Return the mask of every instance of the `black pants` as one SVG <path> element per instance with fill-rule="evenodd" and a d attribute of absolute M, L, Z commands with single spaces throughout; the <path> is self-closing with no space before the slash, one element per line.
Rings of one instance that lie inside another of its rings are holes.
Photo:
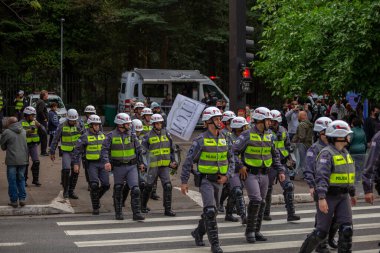
<path fill-rule="evenodd" d="M 44 126 L 45 129 L 43 130 L 42 131 L 40 127 L 38 130 L 38 134 L 40 138 L 41 148 L 41 154 L 46 154 L 47 152 L 47 122 L 45 121 L 39 123 Z"/>

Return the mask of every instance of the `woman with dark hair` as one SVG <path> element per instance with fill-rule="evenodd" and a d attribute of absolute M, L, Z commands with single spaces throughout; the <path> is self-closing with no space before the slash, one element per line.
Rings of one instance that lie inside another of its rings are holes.
<path fill-rule="evenodd" d="M 365 156 L 367 147 L 367 141 L 365 133 L 362 127 L 362 122 L 358 117 L 354 117 L 352 121 L 352 129 L 353 133 L 352 133 L 349 151 L 352 156 L 352 157 L 355 162 L 355 167 L 356 173 L 355 172 L 356 182 L 357 183 L 361 180 L 361 176 L 364 165 Z"/>

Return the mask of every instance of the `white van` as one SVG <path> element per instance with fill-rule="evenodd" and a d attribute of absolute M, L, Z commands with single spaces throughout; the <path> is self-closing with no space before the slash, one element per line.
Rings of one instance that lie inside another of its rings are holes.
<path fill-rule="evenodd" d="M 118 96 L 118 112 L 131 112 L 131 100 L 134 99 L 137 101 L 143 101 L 147 98 L 149 98 L 151 102 L 157 102 L 161 104 L 166 97 L 171 94 L 173 101 L 178 93 L 196 100 L 201 101 L 204 97 L 206 93 L 212 94 L 213 100 L 222 99 L 226 100 L 226 111 L 229 107 L 229 99 L 215 83 L 206 76 L 201 74 L 198 70 L 177 70 L 155 69 L 138 69 L 136 68 L 132 71 L 127 71 L 122 74 L 120 90 Z M 166 108 L 162 106 L 165 111 L 168 112 L 170 108 Z"/>

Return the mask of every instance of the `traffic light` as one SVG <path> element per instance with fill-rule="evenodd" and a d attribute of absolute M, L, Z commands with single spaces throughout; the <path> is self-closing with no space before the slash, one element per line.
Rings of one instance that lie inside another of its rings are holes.
<path fill-rule="evenodd" d="M 247 35 L 246 42 L 246 51 L 248 51 L 248 49 L 252 49 L 254 46 L 254 40 L 251 39 L 254 32 L 254 27 L 248 26 L 245 27 L 246 33 L 246 37 Z M 254 54 L 249 52 L 245 52 L 246 60 L 247 63 L 252 62 L 254 58 Z"/>
<path fill-rule="evenodd" d="M 246 64 L 240 64 L 240 69 L 241 79 L 240 83 L 242 92 L 245 93 L 250 93 L 252 92 L 253 84 L 250 68 L 245 65 Z"/>

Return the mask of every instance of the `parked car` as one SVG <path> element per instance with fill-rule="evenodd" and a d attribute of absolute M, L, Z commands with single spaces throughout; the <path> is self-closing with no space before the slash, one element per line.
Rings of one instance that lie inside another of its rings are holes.
<path fill-rule="evenodd" d="M 50 93 L 49 91 L 48 100 L 46 103 L 48 111 L 50 111 L 50 103 L 54 102 L 58 104 L 57 113 L 59 118 L 65 118 L 67 115 L 67 111 L 65 105 L 62 100 L 61 97 L 54 93 Z M 28 101 L 28 105 L 33 107 L 36 108 L 36 103 L 40 96 L 40 93 L 32 93 L 34 94 L 29 94 L 27 97 Z"/>

